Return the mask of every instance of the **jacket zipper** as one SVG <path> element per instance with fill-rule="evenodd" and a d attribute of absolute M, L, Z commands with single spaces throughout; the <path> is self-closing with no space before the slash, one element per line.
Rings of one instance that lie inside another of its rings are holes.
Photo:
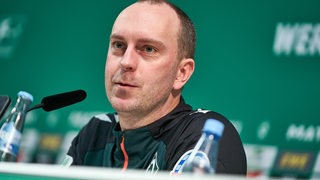
<path fill-rule="evenodd" d="M 123 166 L 122 171 L 125 171 L 126 170 L 128 166 L 128 162 L 129 160 L 128 155 L 125 149 L 124 142 L 125 139 L 123 134 L 122 139 L 120 145 L 122 153 L 123 153 L 124 157 L 124 162 Z"/>

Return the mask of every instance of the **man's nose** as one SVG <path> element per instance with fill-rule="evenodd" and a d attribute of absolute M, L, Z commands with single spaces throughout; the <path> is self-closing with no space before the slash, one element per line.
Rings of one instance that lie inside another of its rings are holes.
<path fill-rule="evenodd" d="M 138 56 L 137 52 L 134 47 L 127 47 L 127 48 L 120 62 L 121 68 L 124 71 L 134 71 L 136 69 L 137 65 Z"/>

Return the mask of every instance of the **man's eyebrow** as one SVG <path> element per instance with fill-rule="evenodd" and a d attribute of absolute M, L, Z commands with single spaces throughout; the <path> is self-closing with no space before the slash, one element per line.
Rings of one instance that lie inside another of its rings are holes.
<path fill-rule="evenodd" d="M 138 40 L 138 43 L 144 43 L 154 45 L 160 48 L 164 48 L 165 46 L 163 42 L 155 39 L 149 38 L 142 38 Z"/>
<path fill-rule="evenodd" d="M 160 48 L 164 48 L 165 46 L 165 44 L 161 41 L 151 38 L 141 38 L 136 42 L 140 43 L 144 43 L 154 45 Z M 126 39 L 122 36 L 118 34 L 114 33 L 115 34 L 111 34 L 110 39 L 116 39 L 122 40 Z"/>
<path fill-rule="evenodd" d="M 123 40 L 124 39 L 121 35 L 115 34 L 111 34 L 110 39 L 119 39 Z"/>

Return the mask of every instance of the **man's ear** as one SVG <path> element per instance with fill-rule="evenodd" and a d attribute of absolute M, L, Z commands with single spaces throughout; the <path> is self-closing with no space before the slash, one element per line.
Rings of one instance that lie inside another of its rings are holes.
<path fill-rule="evenodd" d="M 193 73 L 194 72 L 195 64 L 194 59 L 190 58 L 188 58 L 181 60 L 181 61 L 178 68 L 176 79 L 174 83 L 174 84 L 173 88 L 177 90 L 180 89 L 184 88 L 183 87 L 189 79 Z"/>

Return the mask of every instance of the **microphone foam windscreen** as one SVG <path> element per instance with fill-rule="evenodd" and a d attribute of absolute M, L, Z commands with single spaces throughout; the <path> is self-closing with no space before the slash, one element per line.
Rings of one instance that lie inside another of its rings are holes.
<path fill-rule="evenodd" d="M 46 111 L 51 111 L 57 109 L 74 104 L 83 100 L 86 98 L 86 92 L 83 90 L 77 90 L 69 92 L 54 95 L 48 96 L 42 99 L 43 109 Z"/>

